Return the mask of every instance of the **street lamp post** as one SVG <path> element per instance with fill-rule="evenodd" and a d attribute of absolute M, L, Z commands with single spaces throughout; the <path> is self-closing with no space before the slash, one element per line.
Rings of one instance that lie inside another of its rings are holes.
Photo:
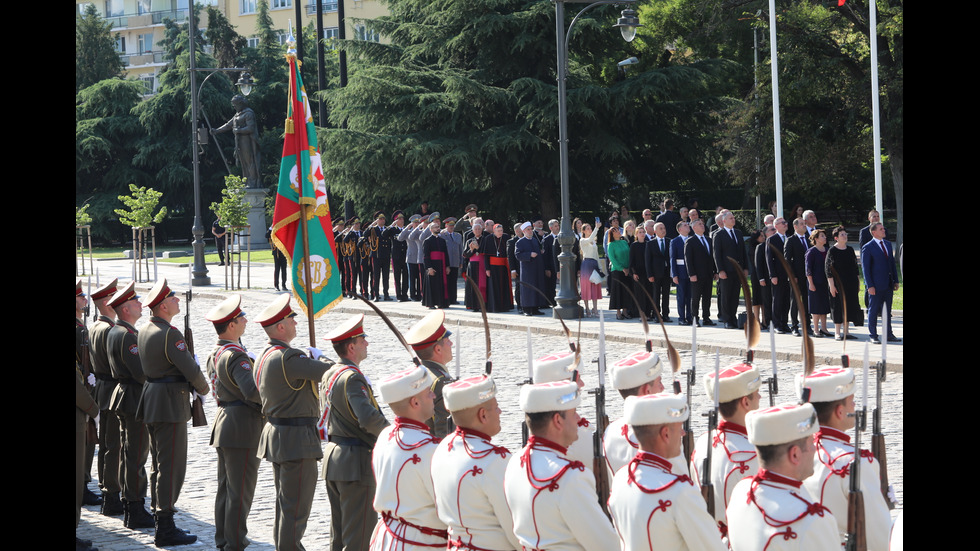
<path fill-rule="evenodd" d="M 189 72 L 191 98 L 192 154 L 194 210 L 194 218 L 192 228 L 193 241 L 192 246 L 194 255 L 191 285 L 196 286 L 210 285 L 211 281 L 206 266 L 204 255 L 204 229 L 201 217 L 200 179 L 199 166 L 199 145 L 207 144 L 207 133 L 198 127 L 198 118 L 200 110 L 199 101 L 200 90 L 196 84 L 196 76 L 198 71 L 210 72 L 201 84 L 201 90 L 208 78 L 217 72 L 237 72 L 242 73 L 236 84 L 243 95 L 248 96 L 254 84 L 249 74 L 242 68 L 197 68 L 195 50 L 196 23 L 193 6 L 189 9 L 188 32 Z"/>
<path fill-rule="evenodd" d="M 568 72 L 568 43 L 564 21 L 564 3 L 589 4 L 579 12 L 568 26 L 567 35 L 570 36 L 575 24 L 582 15 L 597 5 L 632 4 L 637 0 L 555 0 L 556 19 L 559 116 L 560 183 L 562 213 L 558 240 L 562 252 L 558 256 L 560 267 L 560 284 L 556 299 L 557 304 L 553 311 L 553 317 L 564 319 L 573 319 L 581 316 L 581 308 L 578 303 L 580 298 L 575 281 L 574 259 L 573 246 L 575 241 L 571 226 L 569 195 L 567 114 L 566 83 Z M 634 10 L 626 9 L 622 13 L 615 27 L 619 28 L 625 40 L 629 42 L 635 37 L 636 27 L 641 26 Z"/>

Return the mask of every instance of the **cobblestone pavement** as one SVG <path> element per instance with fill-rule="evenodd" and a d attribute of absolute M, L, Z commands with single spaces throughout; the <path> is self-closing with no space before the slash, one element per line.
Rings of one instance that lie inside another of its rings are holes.
<path fill-rule="evenodd" d="M 504 427 L 495 440 L 513 451 L 520 448 L 519 385 L 527 377 L 528 319 L 532 324 L 533 356 L 569 349 L 558 322 L 546 316 L 529 318 L 512 314 L 491 314 L 493 374 L 498 388 L 498 400 L 504 412 Z M 213 502 L 216 485 L 216 453 L 209 445 L 210 428 L 189 428 L 188 474 L 177 506 L 176 525 L 198 536 L 199 542 L 187 548 L 213 547 Z M 367 312 L 365 322 L 370 354 L 361 367 L 373 382 L 409 365 L 410 357 L 380 319 L 358 300 L 345 299 L 342 304 L 315 322 L 318 348 L 332 356 L 333 351 L 321 335 L 353 312 Z M 888 455 L 888 473 L 901 505 L 892 512 L 896 517 L 903 501 L 903 373 L 890 370 L 902 367 L 903 346 L 888 346 L 889 369 L 882 393 L 882 417 Z M 696 437 L 704 432 L 707 420 L 701 414 L 711 407 L 699 379 L 714 366 L 715 347 L 721 350 L 721 367 L 739 361 L 745 342 L 739 331 L 711 329 L 698 331 L 697 384 L 692 393 L 692 427 Z M 92 540 L 100 549 L 118 551 L 153 547 L 153 529 L 135 531 L 124 528 L 120 517 L 102 517 L 96 507 L 83 507 L 77 536 Z M 459 340 L 460 374 L 464 377 L 483 373 L 485 353 L 483 329 L 478 316 L 457 306 L 447 310 L 447 326 Z M 271 464 L 262 463 L 249 523 L 250 550 L 273 550 L 274 488 Z M 190 308 L 197 352 L 202 362 L 213 346 L 216 334 L 203 315 L 224 298 L 225 292 L 214 285 L 196 289 Z M 777 348 L 779 392 L 775 403 L 795 401 L 793 379 L 802 369 L 798 354 L 799 340 L 780 334 Z M 608 315 L 606 361 L 610 363 L 642 348 L 643 332 L 639 322 L 618 322 Z M 330 545 L 329 507 L 323 482 L 319 481 L 304 543 L 308 550 L 326 550 Z M 591 319 L 583 324 L 581 344 L 585 361 L 581 374 L 588 389 L 597 387 L 598 323 Z M 415 303 L 379 302 L 403 333 L 427 311 Z M 275 291 L 267 288 L 243 291 L 243 308 L 252 319 L 275 297 Z M 681 371 L 691 367 L 690 327 L 669 326 L 671 338 L 681 355 Z M 180 284 L 186 285 L 188 268 L 172 267 L 167 275 L 181 298 L 182 313 L 176 317 L 173 324 L 182 329 L 185 305 Z M 819 364 L 839 361 L 840 345 L 831 339 L 817 339 Z M 261 326 L 251 323 L 242 341 L 252 352 L 260 352 L 267 340 Z M 757 363 L 764 376 L 772 375 L 768 335 L 763 332 Z M 623 400 L 608 386 L 606 410 L 611 421 L 621 416 Z M 103 278 L 115 268 L 124 284 L 129 274 L 126 262 L 100 263 Z M 865 343 L 850 341 L 847 350 L 859 370 Z M 309 344 L 308 326 L 300 317 L 299 334 L 292 344 L 300 348 Z M 595 405 L 593 396 L 586 396 L 580 413 L 594 421 Z M 216 407 L 210 396 L 205 405 L 208 419 L 214 420 Z M 660 327 L 652 327 L 655 343 L 663 340 Z M 253 274 L 253 280 L 271 281 L 271 268 L 267 276 Z M 896 312 L 896 332 L 901 336 L 901 312 Z M 880 347 L 873 347 L 872 362 L 880 357 Z M 669 371 L 664 376 L 665 387 L 673 380 Z M 136 286 L 144 293 L 150 286 L 149 282 Z M 666 363 L 662 345 L 654 345 Z M 870 385 L 871 401 L 874 406 L 874 384 Z M 149 318 L 146 310 L 138 328 Z M 678 376 L 687 391 L 685 380 L 680 372 Z M 391 419 L 391 412 L 383 405 L 385 414 Z M 456 369 L 455 362 L 448 367 L 451 373 Z M 569 324 L 574 334 L 578 323 Z"/>

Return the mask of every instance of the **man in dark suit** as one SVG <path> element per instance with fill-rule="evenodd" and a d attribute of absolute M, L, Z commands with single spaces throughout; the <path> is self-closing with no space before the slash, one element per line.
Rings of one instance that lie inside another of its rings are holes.
<path fill-rule="evenodd" d="M 560 229 L 560 222 L 556 219 L 552 219 L 548 222 L 550 233 L 544 237 L 542 242 L 545 253 L 545 277 L 543 290 L 553 304 L 556 296 L 556 286 L 558 278 L 559 263 L 558 256 L 562 250 L 557 240 Z"/>
<path fill-rule="evenodd" d="M 718 301 L 719 319 L 725 322 L 725 328 L 738 328 L 736 315 L 741 288 L 740 280 L 734 270 L 742 270 L 744 274 L 748 276 L 747 264 L 745 252 L 744 240 L 741 232 L 735 228 L 735 218 L 731 212 L 725 212 L 720 219 L 721 227 L 715 234 L 712 240 L 714 261 L 718 271 L 719 283 Z M 732 263 L 729 258 L 735 259 L 736 264 Z"/>
<path fill-rule="evenodd" d="M 670 271 L 670 251 L 666 228 L 664 222 L 655 222 L 654 227 L 654 237 L 646 242 L 645 249 L 645 265 L 648 278 L 652 285 L 652 295 L 665 323 L 671 321 L 669 317 L 669 303 L 671 282 Z"/>
<path fill-rule="evenodd" d="M 790 332 L 788 321 L 792 293 L 787 275 L 782 263 L 778 258 L 776 250 L 782 255 L 787 237 L 785 233 L 788 227 L 785 218 L 780 217 L 775 220 L 774 226 L 776 231 L 766 239 L 766 264 L 772 298 L 772 315 L 776 332 L 780 334 L 785 334 Z"/>
<path fill-rule="evenodd" d="M 677 224 L 678 237 L 670 241 L 670 274 L 677 289 L 676 295 L 679 325 L 691 325 L 693 317 L 691 303 L 691 284 L 685 261 L 684 252 L 686 242 L 690 234 L 690 226 L 688 222 L 683 221 Z"/>
<path fill-rule="evenodd" d="M 902 341 L 893 334 L 891 323 L 891 309 L 894 291 L 899 288 L 899 283 L 892 244 L 884 239 L 885 235 L 884 226 L 879 222 L 871 226 L 872 239 L 862 249 L 861 253 L 862 269 L 866 286 L 870 297 L 868 324 L 871 342 L 878 345 L 880 341 L 877 331 L 877 319 L 881 312 L 883 304 L 887 309 L 888 315 L 886 331 L 886 337 L 889 343 Z"/>
<path fill-rule="evenodd" d="M 676 224 L 681 220 L 680 215 L 674 211 L 674 202 L 670 199 L 665 199 L 663 206 L 663 212 L 657 216 L 656 221 L 665 224 L 667 238 L 672 239 L 677 236 Z"/>
<path fill-rule="evenodd" d="M 806 226 L 803 218 L 798 218 L 793 221 L 794 234 L 787 237 L 784 247 L 784 255 L 791 267 L 793 272 L 790 276 L 795 277 L 801 293 L 805 293 L 808 288 L 808 281 L 806 277 L 805 262 L 805 255 L 810 245 L 805 236 Z M 799 326 L 801 319 L 805 324 L 805 329 L 808 334 L 813 335 L 810 326 L 810 316 L 807 310 L 807 301 L 806 294 L 803 294 L 803 311 L 799 312 L 796 300 L 790 297 L 790 316 L 793 322 L 792 331 L 795 336 L 802 336 Z"/>
<path fill-rule="evenodd" d="M 715 276 L 715 267 L 711 252 L 710 240 L 704 235 L 705 228 L 703 221 L 699 219 L 694 221 L 693 225 L 694 235 L 686 241 L 684 249 L 684 257 L 690 279 L 692 291 L 692 314 L 696 316 L 700 302 L 702 314 L 702 320 L 696 320 L 699 325 L 703 324 L 707 326 L 715 325 L 710 318 L 710 306 L 713 280 Z"/>
<path fill-rule="evenodd" d="M 873 239 L 871 232 L 872 226 L 880 222 L 880 216 L 877 210 L 872 209 L 868 214 L 869 225 L 860 230 L 859 239 L 859 249 L 863 249 L 866 244 Z"/>

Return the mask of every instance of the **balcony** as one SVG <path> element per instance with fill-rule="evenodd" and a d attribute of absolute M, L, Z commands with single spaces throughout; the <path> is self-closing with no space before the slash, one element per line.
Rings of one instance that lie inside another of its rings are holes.
<path fill-rule="evenodd" d="M 321 1 L 323 13 L 338 12 L 338 1 Z M 306 15 L 316 15 L 316 0 L 311 0 L 311 2 L 306 5 Z"/>

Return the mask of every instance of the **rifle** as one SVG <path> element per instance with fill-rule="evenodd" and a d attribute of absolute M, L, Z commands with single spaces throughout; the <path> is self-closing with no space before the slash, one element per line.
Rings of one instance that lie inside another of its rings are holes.
<path fill-rule="evenodd" d="M 697 346 L 696 335 L 697 323 L 692 323 L 692 330 L 691 365 L 690 369 L 686 371 L 686 375 L 688 392 L 686 397 L 688 410 L 690 412 L 691 404 L 691 395 L 696 379 L 696 364 Z M 683 453 L 686 460 L 690 460 L 692 456 L 694 448 L 694 440 L 691 426 L 690 415 L 683 423 L 685 433 L 682 440 Z M 677 394 L 681 393 L 681 383 L 675 377 L 672 384 L 674 393 Z"/>
<path fill-rule="evenodd" d="M 866 346 L 864 365 L 864 390 L 861 409 L 854 412 L 855 422 L 854 458 L 850 466 L 847 516 L 846 551 L 867 551 L 867 546 L 865 526 L 865 516 L 863 496 L 860 483 L 861 433 L 866 427 L 868 362 Z M 850 367 L 847 355 L 842 355 L 842 363 L 844 368 Z"/>
<path fill-rule="evenodd" d="M 521 384 L 533 384 L 533 370 L 532 339 L 530 321 L 527 328 L 527 354 L 528 376 Z M 529 438 L 529 429 L 525 418 L 522 422 L 522 448 L 526 446 Z"/>
<path fill-rule="evenodd" d="M 872 453 L 879 464 L 880 484 L 881 491 L 890 510 L 894 508 L 895 504 L 889 494 L 890 486 L 887 471 L 887 461 L 884 436 L 882 432 L 882 407 L 881 403 L 882 397 L 882 384 L 886 376 L 886 363 L 884 358 L 875 365 L 876 375 L 876 405 L 873 414 L 873 423 L 871 445 Z"/>
<path fill-rule="evenodd" d="M 597 494 L 600 506 L 606 515 L 610 516 L 607 504 L 610 492 L 609 478 L 603 454 L 602 439 L 609 422 L 605 409 L 605 340 L 603 311 L 599 311 L 599 348 L 598 367 L 599 383 L 597 389 L 588 391 L 596 397 L 596 430 L 593 435 L 594 456 L 593 461 L 593 473 L 595 477 Z"/>
<path fill-rule="evenodd" d="M 189 282 L 188 289 L 185 294 L 185 298 L 184 337 L 189 352 L 193 357 L 194 353 L 193 335 L 190 323 L 190 304 L 192 300 L 192 283 L 190 280 L 190 265 L 189 267 Z M 203 398 L 199 396 L 194 395 L 191 401 L 191 408 L 192 426 L 195 427 L 207 426 L 207 421 L 203 406 Z"/>
<path fill-rule="evenodd" d="M 778 371 L 775 344 L 775 332 L 774 322 L 770 321 L 769 333 L 770 335 L 770 343 L 772 370 L 772 376 L 767 378 L 766 381 L 769 397 L 769 403 L 770 407 L 774 407 L 774 398 L 778 393 Z"/>
<path fill-rule="evenodd" d="M 708 434 L 705 459 L 703 458 L 700 484 L 702 497 L 705 499 L 707 511 L 712 518 L 715 518 L 715 500 L 714 489 L 711 477 L 711 465 L 713 449 L 712 432 L 717 429 L 718 419 L 719 395 L 720 351 L 716 348 L 715 371 L 715 379 L 713 402 L 713 407 L 706 415 L 708 419 L 707 428 L 707 436 Z"/>

